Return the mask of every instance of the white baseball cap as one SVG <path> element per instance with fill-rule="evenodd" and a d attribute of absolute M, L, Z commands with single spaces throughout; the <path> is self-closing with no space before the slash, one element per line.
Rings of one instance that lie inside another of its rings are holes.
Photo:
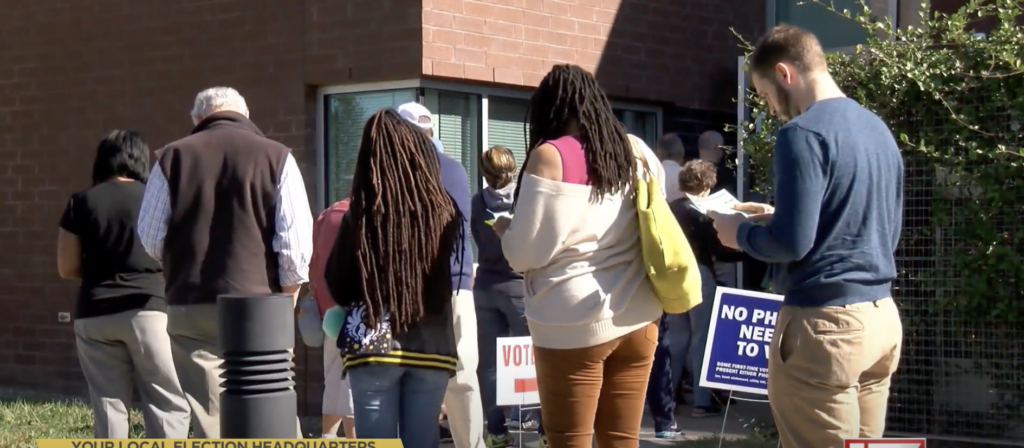
<path fill-rule="evenodd" d="M 411 102 L 400 105 L 397 109 L 400 116 L 410 122 L 424 129 L 433 129 L 432 116 L 429 110 L 424 106 L 415 102 Z"/>

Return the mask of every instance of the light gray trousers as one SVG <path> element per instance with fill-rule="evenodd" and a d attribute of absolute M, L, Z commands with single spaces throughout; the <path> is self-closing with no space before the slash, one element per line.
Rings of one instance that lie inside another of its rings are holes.
<path fill-rule="evenodd" d="M 219 329 L 217 304 L 202 304 L 200 305 L 173 305 L 168 308 L 169 321 L 168 330 L 172 355 L 178 377 L 192 411 L 193 438 L 202 439 L 220 439 L 220 403 L 222 363 L 223 354 L 219 346 Z M 298 416 L 296 422 L 296 438 L 303 438 Z"/>
<path fill-rule="evenodd" d="M 144 308 L 105 316 L 77 319 L 74 324 L 79 361 L 88 384 L 94 417 L 94 437 L 99 438 L 128 438 L 130 430 L 129 409 L 132 403 L 133 385 L 138 388 L 143 402 L 143 413 L 147 438 L 188 438 L 190 409 L 178 380 L 172 359 L 165 303 L 162 299 L 154 298 Z"/>

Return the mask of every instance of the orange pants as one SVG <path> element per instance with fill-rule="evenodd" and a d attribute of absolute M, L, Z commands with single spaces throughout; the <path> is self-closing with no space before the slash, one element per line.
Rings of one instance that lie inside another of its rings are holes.
<path fill-rule="evenodd" d="M 597 346 L 577 349 L 562 349 L 534 348 L 543 424 L 550 448 L 590 448 L 595 437 L 598 448 L 636 448 L 638 445 L 646 391 L 658 338 L 658 322 L 656 321 L 625 336 Z"/>

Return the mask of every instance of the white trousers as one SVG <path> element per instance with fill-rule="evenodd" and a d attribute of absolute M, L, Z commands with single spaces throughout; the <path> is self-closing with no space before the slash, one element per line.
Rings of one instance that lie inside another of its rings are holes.
<path fill-rule="evenodd" d="M 323 348 L 324 362 L 325 387 L 323 397 L 322 414 L 337 415 L 343 417 L 354 417 L 353 399 L 348 378 L 343 378 L 344 368 L 341 353 L 337 346 L 337 340 L 326 335 Z"/>
<path fill-rule="evenodd" d="M 449 382 L 444 402 L 455 448 L 485 448 L 484 435 L 484 417 L 479 383 L 477 374 L 478 358 L 477 323 L 473 293 L 468 290 L 459 290 L 453 297 L 453 311 L 454 331 L 459 359 L 456 374 Z"/>

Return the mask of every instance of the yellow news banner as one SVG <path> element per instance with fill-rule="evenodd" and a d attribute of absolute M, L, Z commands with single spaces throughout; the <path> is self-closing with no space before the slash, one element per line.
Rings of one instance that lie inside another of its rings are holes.
<path fill-rule="evenodd" d="M 309 439 L 305 440 L 285 439 L 133 439 L 36 439 L 38 448 L 402 448 L 402 442 L 397 439 Z"/>

